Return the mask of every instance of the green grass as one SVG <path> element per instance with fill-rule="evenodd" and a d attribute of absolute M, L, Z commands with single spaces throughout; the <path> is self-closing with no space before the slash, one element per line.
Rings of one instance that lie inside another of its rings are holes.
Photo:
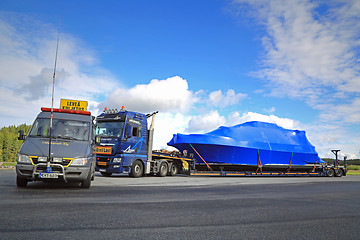
<path fill-rule="evenodd" d="M 16 162 L 3 162 L 2 168 L 3 167 L 5 167 L 16 166 Z"/>
<path fill-rule="evenodd" d="M 349 170 L 360 170 L 360 165 L 348 165 L 347 168 Z"/>
<path fill-rule="evenodd" d="M 347 175 L 360 175 L 360 170 L 348 170 Z"/>

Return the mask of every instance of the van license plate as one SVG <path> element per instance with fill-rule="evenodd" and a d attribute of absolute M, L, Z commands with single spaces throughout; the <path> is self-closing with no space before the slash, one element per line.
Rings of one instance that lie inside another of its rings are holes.
<path fill-rule="evenodd" d="M 39 176 L 41 178 L 58 178 L 58 174 L 56 173 L 40 173 Z"/>

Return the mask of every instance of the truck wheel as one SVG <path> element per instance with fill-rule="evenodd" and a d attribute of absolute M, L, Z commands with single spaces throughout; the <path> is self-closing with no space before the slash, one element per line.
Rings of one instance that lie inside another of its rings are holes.
<path fill-rule="evenodd" d="M 326 173 L 327 175 L 327 177 L 334 177 L 334 170 L 332 169 L 328 169 Z"/>
<path fill-rule="evenodd" d="M 17 187 L 24 188 L 27 186 L 28 180 L 24 178 L 21 178 L 17 176 L 16 181 Z"/>
<path fill-rule="evenodd" d="M 101 171 L 101 175 L 105 177 L 111 177 L 112 173 L 102 172 Z"/>
<path fill-rule="evenodd" d="M 139 160 L 135 160 L 137 161 L 134 161 L 131 167 L 131 171 L 130 175 L 135 178 L 138 178 L 142 176 L 143 174 L 143 165 Z"/>
<path fill-rule="evenodd" d="M 171 176 L 176 176 L 178 172 L 179 168 L 177 164 L 176 163 L 172 163 L 170 167 L 170 171 L 169 171 Z"/>
<path fill-rule="evenodd" d="M 335 177 L 341 177 L 343 175 L 343 171 L 340 169 L 336 169 L 335 172 Z"/>
<path fill-rule="evenodd" d="M 168 171 L 168 164 L 166 162 L 162 162 L 160 165 L 159 169 L 158 176 L 163 177 L 165 177 L 167 175 Z"/>
<path fill-rule="evenodd" d="M 91 184 L 91 177 L 92 173 L 91 170 L 90 170 L 88 175 L 84 181 L 82 182 L 81 183 L 81 188 L 90 188 Z"/>

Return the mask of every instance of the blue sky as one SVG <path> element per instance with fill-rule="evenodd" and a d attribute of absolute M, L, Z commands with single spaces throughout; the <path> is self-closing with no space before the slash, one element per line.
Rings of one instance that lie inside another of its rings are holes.
<path fill-rule="evenodd" d="M 341 153 L 351 158 L 360 157 L 360 67 L 359 59 L 360 27 L 360 2 L 355 0 L 313 1 L 299 0 L 289 1 L 281 0 L 265 1 L 261 0 L 153 1 L 13 1 L 1 0 L 0 5 L 0 77 L 1 105 L 0 122 L 2 126 L 32 122 L 41 107 L 50 105 L 51 84 L 59 22 L 61 17 L 61 28 L 55 96 L 55 103 L 59 104 L 61 98 L 83 99 L 89 101 L 89 108 L 95 116 L 103 107 L 118 108 L 124 105 L 130 110 L 148 112 L 159 110 L 156 132 L 156 147 L 164 147 L 174 133 L 206 132 L 223 125 L 229 126 L 253 120 L 273 122 L 286 128 L 305 130 L 310 141 L 315 146 L 321 157 L 332 156 L 330 150 L 334 148 L 341 149 Z"/>

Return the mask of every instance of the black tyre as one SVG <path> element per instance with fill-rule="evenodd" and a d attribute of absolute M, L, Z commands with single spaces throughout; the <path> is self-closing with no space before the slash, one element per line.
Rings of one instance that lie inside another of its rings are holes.
<path fill-rule="evenodd" d="M 159 169 L 158 176 L 163 177 L 165 177 L 167 175 L 168 171 L 168 164 L 166 162 L 162 162 L 160 165 Z"/>
<path fill-rule="evenodd" d="M 101 171 L 101 175 L 105 177 L 111 177 L 112 175 L 112 173 L 102 172 Z"/>
<path fill-rule="evenodd" d="M 327 177 L 334 177 L 335 172 L 334 171 L 333 169 L 328 169 L 326 173 L 327 175 Z"/>
<path fill-rule="evenodd" d="M 131 170 L 130 176 L 135 177 L 133 178 L 138 178 L 142 176 L 143 176 L 144 168 L 142 162 L 138 160 L 137 160 L 135 161 L 134 161 L 132 165 Z"/>
<path fill-rule="evenodd" d="M 178 164 L 174 163 L 172 163 L 170 167 L 170 171 L 169 172 L 170 176 L 176 176 L 178 173 L 179 169 Z"/>
<path fill-rule="evenodd" d="M 342 169 L 336 169 L 335 172 L 335 177 L 339 177 L 343 176 L 343 172 Z"/>
<path fill-rule="evenodd" d="M 95 170 L 93 170 L 91 176 L 91 181 L 94 181 L 95 179 Z"/>
<path fill-rule="evenodd" d="M 86 178 L 82 183 L 81 181 L 81 188 L 90 188 L 91 184 L 92 171 L 90 170 L 87 177 Z"/>
<path fill-rule="evenodd" d="M 17 187 L 24 188 L 27 186 L 28 180 L 24 178 L 21 178 L 17 176 L 16 181 Z"/>

